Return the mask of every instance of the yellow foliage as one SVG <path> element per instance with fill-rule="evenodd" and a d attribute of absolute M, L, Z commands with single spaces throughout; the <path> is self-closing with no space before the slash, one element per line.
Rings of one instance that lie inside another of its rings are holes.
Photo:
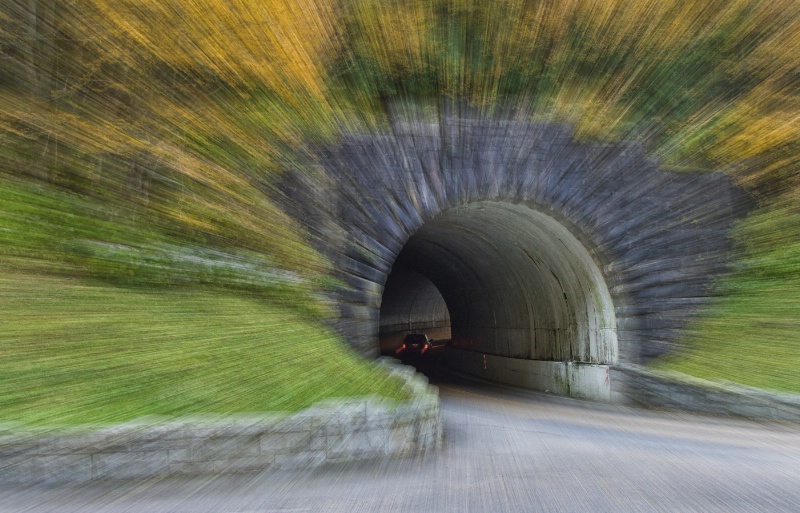
<path fill-rule="evenodd" d="M 668 0 L 660 2 L 635 0 L 248 0 L 76 0 L 58 3 L 33 0 L 0 6 L 0 36 L 4 60 L 0 65 L 30 74 L 31 88 L 0 86 L 0 139 L 22 145 L 54 140 L 78 154 L 130 159 L 144 153 L 191 186 L 174 205 L 161 205 L 171 219 L 224 237 L 230 223 L 237 223 L 248 245 L 257 245 L 258 233 L 278 232 L 297 242 L 292 222 L 270 202 L 252 192 L 252 182 L 280 172 L 289 146 L 300 155 L 311 137 L 334 137 L 337 130 L 359 130 L 359 124 L 379 124 L 372 89 L 329 91 L 343 67 L 359 65 L 356 56 L 403 87 L 409 77 L 434 76 L 430 94 L 455 96 L 481 106 L 493 106 L 521 81 L 520 101 L 539 109 L 532 115 L 573 123 L 578 137 L 612 138 L 658 134 L 656 156 L 690 167 L 695 160 L 738 172 L 744 183 L 755 185 L 798 169 L 800 114 L 797 78 L 800 74 L 800 3 L 796 0 Z M 25 8 L 33 4 L 49 8 L 45 36 L 26 33 Z M 712 96 L 704 95 L 703 75 L 725 78 L 733 86 Z M 653 84 L 664 84 L 662 98 L 651 99 Z M 694 83 L 677 75 L 691 63 Z M 19 162 L 0 162 L 7 173 L 19 167 Z M 60 44 L 58 63 L 47 56 Z"/>
<path fill-rule="evenodd" d="M 143 56 L 136 49 L 142 49 L 161 61 L 187 72 L 209 72 L 234 85 L 264 84 L 287 101 L 296 101 L 298 95 L 304 93 L 319 100 L 325 95 L 322 81 L 323 69 L 338 37 L 339 28 L 331 3 L 312 0 L 238 0 L 234 1 L 168 0 L 81 0 L 85 5 L 83 12 L 94 12 L 91 23 L 100 25 L 108 38 L 101 46 L 114 50 L 132 66 L 141 65 Z"/>

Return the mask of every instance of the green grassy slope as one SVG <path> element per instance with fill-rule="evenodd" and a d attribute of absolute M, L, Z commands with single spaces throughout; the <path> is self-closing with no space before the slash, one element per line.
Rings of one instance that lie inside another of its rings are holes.
<path fill-rule="evenodd" d="M 734 272 L 718 284 L 720 296 L 705 310 L 687 333 L 684 350 L 654 364 L 654 368 L 677 371 L 705 379 L 729 381 L 749 386 L 785 392 L 800 393 L 800 271 L 800 214 L 796 207 L 785 206 L 773 210 L 754 213 L 734 231 L 744 249 L 735 262 Z"/>
<path fill-rule="evenodd" d="M 401 384 L 350 351 L 331 331 L 285 308 L 237 294 L 186 289 L 154 292 L 93 284 L 73 278 L 18 273 L 4 266 L 0 270 L 0 419 L 36 425 L 60 423 L 73 424 L 126 421 L 144 415 L 178 415 L 196 413 L 257 412 L 273 410 L 299 410 L 325 398 L 377 394 L 398 400 L 405 398 Z"/>

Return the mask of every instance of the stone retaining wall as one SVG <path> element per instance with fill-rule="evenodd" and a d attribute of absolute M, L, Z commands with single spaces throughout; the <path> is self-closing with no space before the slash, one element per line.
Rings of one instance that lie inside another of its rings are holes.
<path fill-rule="evenodd" d="M 776 393 L 734 384 L 722 384 L 676 373 L 658 372 L 634 365 L 614 366 L 611 371 L 612 393 L 622 395 L 629 403 L 652 408 L 667 408 L 701 413 L 761 419 L 800 421 L 800 396 Z"/>
<path fill-rule="evenodd" d="M 364 398 L 322 402 L 296 414 L 267 414 L 185 417 L 174 420 L 148 418 L 113 426 L 93 429 L 81 428 L 30 429 L 20 425 L 0 425 L 0 483 L 31 483 L 84 482 L 96 479 L 143 478 L 172 475 L 190 475 L 261 471 L 273 469 L 307 469 L 329 464 L 384 457 L 407 455 L 436 449 L 441 444 L 442 430 L 437 390 L 411 368 L 385 362 L 391 373 L 404 379 L 413 397 L 404 404 L 391 403 L 374 396 Z"/>

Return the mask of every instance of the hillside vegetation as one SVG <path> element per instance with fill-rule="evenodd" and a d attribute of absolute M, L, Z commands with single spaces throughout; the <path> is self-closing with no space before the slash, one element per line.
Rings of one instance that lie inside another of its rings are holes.
<path fill-rule="evenodd" d="M 408 399 L 402 384 L 348 350 L 332 332 L 282 306 L 242 294 L 188 290 L 151 292 L 139 289 L 115 288 L 63 277 L 25 275 L 0 266 L 0 312 L 4 325 L 0 354 L 4 365 L 0 366 L 0 411 L 4 422 L 15 421 L 33 425 L 125 422 L 146 415 L 173 416 L 195 414 L 257 413 L 267 411 L 297 411 L 323 399 L 358 396 L 375 393 L 396 401 Z"/>
<path fill-rule="evenodd" d="M 287 173 L 316 174 L 313 148 L 348 131 L 379 131 L 387 127 L 387 107 L 412 109 L 420 105 L 468 105 L 486 117 L 511 105 L 532 119 L 571 123 L 580 139 L 639 140 L 666 169 L 691 171 L 724 170 L 756 197 L 760 207 L 737 229 L 731 276 L 716 286 L 720 296 L 686 335 L 686 349 L 664 365 L 705 377 L 742 380 L 741 368 L 751 366 L 756 385 L 800 392 L 800 384 L 790 376 L 800 344 L 798 272 L 800 189 L 800 1 L 729 0 L 642 2 L 638 0 L 234 0 L 72 0 L 14 0 L 0 4 L 0 250 L 6 286 L 36 290 L 40 279 L 105 286 L 106 302 L 144 301 L 194 291 L 221 308 L 238 295 L 296 315 L 278 323 L 315 325 L 330 313 L 318 298 L 329 282 L 330 267 L 300 223 L 284 212 L 278 181 Z M 128 309 L 117 309 L 107 322 L 120 330 L 103 332 L 107 344 L 138 344 L 123 334 Z M 89 313 L 77 300 L 59 307 L 87 320 L 85 337 L 93 337 Z M 21 344 L 13 328 L 0 334 L 0 355 Z M 160 317 L 157 322 L 176 330 L 182 321 Z M 24 309 L 22 301 L 6 308 Z"/>

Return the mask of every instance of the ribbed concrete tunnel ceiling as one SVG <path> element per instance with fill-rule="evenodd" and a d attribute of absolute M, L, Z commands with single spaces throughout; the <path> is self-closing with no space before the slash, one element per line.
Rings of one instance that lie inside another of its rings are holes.
<path fill-rule="evenodd" d="M 536 360 L 614 363 L 617 359 L 617 341 L 613 302 L 601 270 L 589 251 L 566 227 L 547 215 L 523 205 L 492 201 L 473 203 L 445 211 L 421 227 L 408 241 L 394 263 L 382 300 L 381 323 L 383 331 L 391 325 L 421 328 L 445 325 L 442 308 L 436 301 L 439 291 L 449 313 L 454 346 L 489 354 Z"/>

